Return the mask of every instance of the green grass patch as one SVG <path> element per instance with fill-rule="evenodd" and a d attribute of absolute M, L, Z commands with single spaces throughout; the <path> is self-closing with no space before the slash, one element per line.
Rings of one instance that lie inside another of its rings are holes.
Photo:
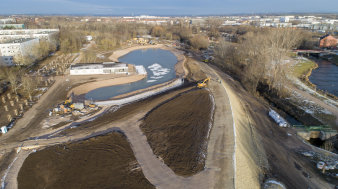
<path fill-rule="evenodd" d="M 304 79 L 311 69 L 316 68 L 317 64 L 314 62 L 310 60 L 305 61 L 304 59 L 304 61 L 300 61 L 295 65 L 293 67 L 292 72 L 293 70 L 293 75 L 299 78 Z"/>

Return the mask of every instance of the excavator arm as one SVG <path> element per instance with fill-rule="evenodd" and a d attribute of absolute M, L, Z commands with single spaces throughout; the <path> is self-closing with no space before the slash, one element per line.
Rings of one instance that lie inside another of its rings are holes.
<path fill-rule="evenodd" d="M 197 85 L 198 88 L 202 88 L 206 87 L 207 82 L 211 81 L 210 80 L 210 78 L 208 78 L 204 79 L 201 83 L 200 81 Z"/>

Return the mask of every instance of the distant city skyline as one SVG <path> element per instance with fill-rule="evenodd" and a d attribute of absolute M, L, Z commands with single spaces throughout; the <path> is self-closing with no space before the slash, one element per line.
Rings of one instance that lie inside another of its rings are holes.
<path fill-rule="evenodd" d="M 121 1 L 99 0 L 15 0 L 4 0 L 0 3 L 2 9 L 0 14 L 38 14 L 51 15 L 55 14 L 72 15 L 139 15 L 143 14 L 150 15 L 190 15 L 194 16 L 201 15 L 218 15 L 241 14 L 247 14 L 300 13 L 338 13 L 338 0 L 268 0 L 213 0 L 209 1 L 205 0 L 151 0 L 127 0 Z"/>

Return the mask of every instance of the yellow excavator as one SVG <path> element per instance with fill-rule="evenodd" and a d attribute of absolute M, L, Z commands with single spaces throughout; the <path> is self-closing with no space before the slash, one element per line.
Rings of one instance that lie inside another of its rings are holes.
<path fill-rule="evenodd" d="M 68 104 L 72 103 L 72 100 L 69 98 L 67 100 L 66 99 L 64 103 L 65 105 Z"/>
<path fill-rule="evenodd" d="M 206 87 L 208 81 L 209 82 L 210 81 L 210 77 L 207 78 L 202 81 L 197 83 L 197 86 L 198 88 L 202 88 Z"/>

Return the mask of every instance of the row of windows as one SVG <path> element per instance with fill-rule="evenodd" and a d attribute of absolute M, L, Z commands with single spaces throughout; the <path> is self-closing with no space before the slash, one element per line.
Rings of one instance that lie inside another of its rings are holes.
<path fill-rule="evenodd" d="M 4 58 L 5 61 L 12 60 L 14 59 L 11 57 L 9 58 Z"/>
<path fill-rule="evenodd" d="M 75 73 L 88 73 L 86 72 L 91 73 L 92 73 L 99 72 L 97 73 L 101 72 L 101 70 L 85 70 L 77 71 L 79 70 L 74 70 Z M 104 73 L 109 73 L 118 71 L 117 72 L 126 72 L 126 70 L 124 69 L 120 69 L 117 71 L 118 70 L 111 69 L 113 70 L 108 69 L 110 70 L 104 69 L 106 70 L 103 70 Z"/>
<path fill-rule="evenodd" d="M 3 49 L 7 48 L 8 49 L 18 49 L 20 47 L 18 46 L 6 46 L 8 47 L 5 46 L 0 47 Z"/>

